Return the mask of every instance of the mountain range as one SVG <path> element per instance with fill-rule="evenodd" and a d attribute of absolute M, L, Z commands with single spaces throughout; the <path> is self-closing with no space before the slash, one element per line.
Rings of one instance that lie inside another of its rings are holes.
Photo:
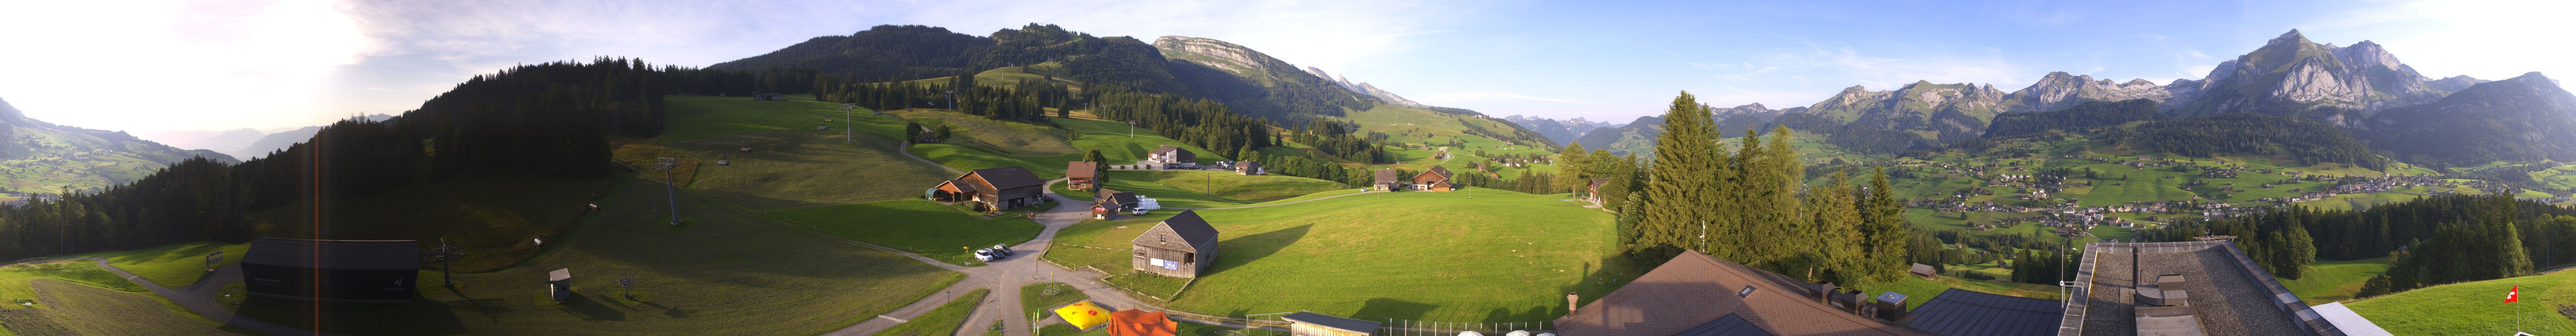
<path fill-rule="evenodd" d="M 60 125 L 29 118 L 4 100 L 0 100 L 0 142 L 0 171 L 0 192 L 8 195 L 53 194 L 67 188 L 76 191 L 92 191 L 142 178 L 168 165 L 199 157 L 227 164 L 238 162 L 234 157 L 213 151 L 182 149 L 138 138 L 125 132 L 89 129 Z"/>
<path fill-rule="evenodd" d="M 2121 82 L 2062 72 L 2050 72 L 2024 88 L 2005 93 L 1990 84 L 1967 83 L 1937 84 L 1922 80 L 1887 91 L 1854 86 L 1808 106 L 1773 110 L 1757 104 L 1712 110 L 1724 131 L 1734 132 L 1740 124 L 1781 125 L 1827 138 L 1827 142 L 1847 150 L 1871 154 L 1894 154 L 1908 150 L 1935 148 L 1979 137 L 1998 113 L 2063 110 L 2086 101 L 2154 100 L 2159 112 L 2176 118 L 2231 113 L 2252 113 L 2305 118 L 2342 127 L 2356 138 L 2369 139 L 2385 155 L 2411 161 L 2475 164 L 2491 159 L 2526 160 L 2576 158 L 2551 139 L 2576 138 L 2576 115 L 2564 102 L 2574 100 L 2537 72 L 2497 83 L 2461 75 L 2437 79 L 2424 76 L 2372 41 L 2362 41 L 2349 46 L 2314 43 L 2293 29 L 2250 52 L 2220 63 L 2202 79 L 2176 79 L 2162 86 L 2139 78 Z M 1585 147 L 1627 152 L 1650 152 L 1652 135 L 1634 123 L 1612 135 L 1594 131 L 1576 137 Z M 1515 120 L 1534 130 L 1552 122 L 1539 117 Z M 2505 150 L 2487 150 L 2506 142 L 2528 143 Z M 2481 92 L 2454 99 L 2456 92 Z"/>

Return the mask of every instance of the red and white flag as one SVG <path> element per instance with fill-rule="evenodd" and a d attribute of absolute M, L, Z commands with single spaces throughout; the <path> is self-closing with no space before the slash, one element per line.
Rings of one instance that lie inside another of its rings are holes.
<path fill-rule="evenodd" d="M 2504 303 L 2512 303 L 2518 301 L 2518 284 L 2508 291 L 2508 295 L 2504 301 Z"/>

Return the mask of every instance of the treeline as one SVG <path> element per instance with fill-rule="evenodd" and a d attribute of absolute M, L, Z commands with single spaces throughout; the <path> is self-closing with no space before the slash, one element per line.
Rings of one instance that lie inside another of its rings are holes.
<path fill-rule="evenodd" d="M 600 57 L 589 62 L 553 62 L 518 66 L 491 75 L 477 76 L 423 103 L 420 108 L 382 122 L 353 118 L 322 127 L 311 140 L 230 167 L 203 159 L 179 162 L 136 181 L 94 193 L 64 193 L 24 203 L 0 206 L 0 242 L 0 260 L 111 249 L 129 249 L 189 241 L 240 241 L 260 235 L 298 236 L 309 222 L 255 228 L 245 224 L 244 215 L 314 198 L 378 195 L 402 186 L 463 176 L 539 176 L 557 178 L 598 178 L 611 172 L 609 136 L 653 137 L 664 128 L 663 96 L 673 92 L 675 78 L 715 78 L 686 76 L 699 70 L 674 67 L 656 68 L 639 60 Z"/>
<path fill-rule="evenodd" d="M 1278 145 L 1270 123 L 1265 120 L 1233 113 L 1224 103 L 1205 99 L 1189 99 L 1176 95 L 1145 93 L 1112 86 L 1090 85 L 1084 89 L 1085 100 L 1093 104 L 1091 112 L 1103 119 L 1125 121 L 1165 136 L 1220 153 L 1232 153 Z"/>
<path fill-rule="evenodd" d="M 2306 207 L 2291 207 L 2287 210 L 2262 212 L 2210 221 L 2186 221 L 2142 232 L 2140 237 L 2146 241 L 2161 242 L 2193 241 L 2198 236 L 2235 236 L 2231 241 L 2247 254 L 2249 258 L 2275 276 L 2290 279 L 2302 278 L 2308 266 L 2317 259 L 2318 242 L 2314 239 L 2306 223 L 2320 219 L 2319 213 Z"/>
<path fill-rule="evenodd" d="M 815 78 L 816 98 L 820 101 L 850 103 L 878 110 L 902 109 L 908 107 L 945 108 L 954 107 L 954 111 L 1000 120 L 1046 121 L 1046 108 L 1057 108 L 1059 117 L 1066 108 L 1076 103 L 1069 87 L 1052 81 L 1024 81 L 1006 86 L 981 84 L 973 74 L 960 74 L 940 83 L 918 83 L 895 81 L 872 83 L 853 83 L 838 76 L 824 75 Z M 797 91 L 778 91 L 789 93 Z"/>
<path fill-rule="evenodd" d="M 1872 174 L 1868 187 L 1855 187 L 1849 175 L 1838 171 L 1823 186 L 1802 190 L 1805 168 L 1790 145 L 1793 135 L 1784 127 L 1772 130 L 1767 140 L 1750 134 L 1732 151 L 1719 140 L 1722 135 L 1710 119 L 1711 110 L 1684 92 L 1669 105 L 1663 135 L 1659 138 L 1639 196 L 1621 207 L 1620 250 L 1646 265 L 1656 265 L 1687 249 L 1800 278 L 1856 285 L 1892 281 L 1904 272 L 1909 232 L 1883 174 Z"/>
<path fill-rule="evenodd" d="M 2003 113 L 1995 116 L 1984 132 L 1983 138 L 2007 138 L 2022 135 L 2052 131 L 2080 131 L 2098 127 L 2119 125 L 2131 122 L 2159 120 L 2166 118 L 2157 108 L 2155 101 L 2146 99 L 2134 99 L 2116 102 L 2092 101 L 2083 102 L 2063 110 Z"/>
<path fill-rule="evenodd" d="M 2154 121 L 2139 124 L 2133 132 L 2116 128 L 2106 134 L 2132 148 L 2145 151 L 2167 152 L 2194 157 L 2208 157 L 2225 154 L 2288 155 L 2304 166 L 2330 162 L 2348 164 L 2374 170 L 2382 170 L 2390 164 L 2389 160 L 2374 153 L 2367 146 L 2338 127 L 2294 118 L 2246 113 L 2229 113 L 2174 120 Z"/>
<path fill-rule="evenodd" d="M 1385 152 L 1385 135 L 1372 132 L 1365 136 L 1353 135 L 1359 128 L 1355 125 L 1319 119 L 1292 130 L 1290 136 L 1292 141 L 1312 147 L 1324 153 L 1344 160 L 1375 164 L 1392 163 L 1394 158 Z"/>

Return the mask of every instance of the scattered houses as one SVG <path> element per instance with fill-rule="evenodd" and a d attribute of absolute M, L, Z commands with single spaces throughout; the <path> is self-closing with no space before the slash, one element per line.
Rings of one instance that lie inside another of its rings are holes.
<path fill-rule="evenodd" d="M 1012 166 L 974 170 L 953 179 L 943 182 L 927 192 L 933 200 L 943 202 L 974 202 L 976 211 L 997 212 L 1014 208 L 1043 204 L 1046 200 L 1043 189 L 1047 181 L 1039 178 L 1023 167 Z"/>
<path fill-rule="evenodd" d="M 1217 257 L 1219 232 L 1197 215 L 1194 211 L 1186 210 L 1157 224 L 1131 242 L 1133 254 L 1131 265 L 1133 269 L 1140 270 L 1166 276 L 1194 278 Z"/>

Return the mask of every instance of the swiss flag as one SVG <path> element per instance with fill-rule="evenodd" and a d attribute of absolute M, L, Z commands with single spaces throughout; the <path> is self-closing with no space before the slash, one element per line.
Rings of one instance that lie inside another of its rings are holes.
<path fill-rule="evenodd" d="M 2518 301 L 2518 284 L 2509 290 L 2507 298 L 2504 301 L 2504 303 L 2512 303 Z"/>

